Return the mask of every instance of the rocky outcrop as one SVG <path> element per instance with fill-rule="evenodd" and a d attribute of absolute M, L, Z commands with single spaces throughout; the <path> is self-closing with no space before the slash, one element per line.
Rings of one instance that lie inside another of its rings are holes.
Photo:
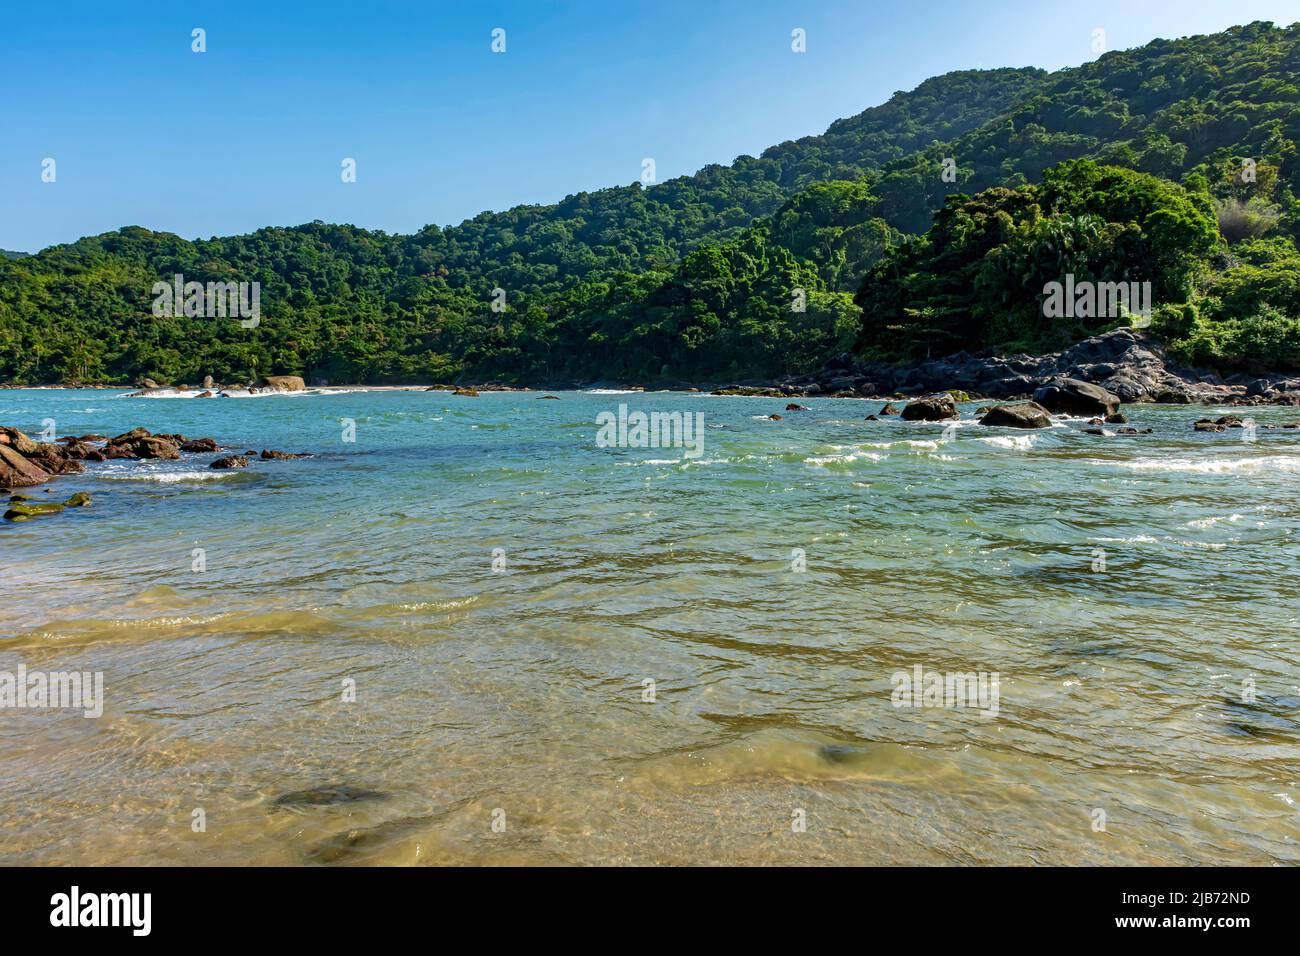
<path fill-rule="evenodd" d="M 7 445 L 29 462 L 50 475 L 74 474 L 85 470 L 79 457 L 70 453 L 64 444 L 38 442 L 14 428 L 2 427 L 0 431 L 0 441 Z"/>
<path fill-rule="evenodd" d="M 258 384 L 259 388 L 293 392 L 306 390 L 305 380 L 299 376 L 287 375 L 271 375 L 262 377 Z"/>
<path fill-rule="evenodd" d="M 956 419 L 958 415 L 953 397 L 946 392 L 931 395 L 911 401 L 903 409 L 901 413 L 902 419 L 912 421 L 938 421 Z"/>
<path fill-rule="evenodd" d="M 0 486 L 9 488 L 34 486 L 50 480 L 51 474 L 29 460 L 8 443 L 1 443 L 0 448 Z"/>
<path fill-rule="evenodd" d="M 851 381 L 860 395 L 926 394 L 957 388 L 990 399 L 1026 398 L 1055 378 L 1066 377 L 1100 386 L 1124 402 L 1300 405 L 1300 376 L 1295 373 L 1264 376 L 1238 375 L 1224 378 L 1213 372 L 1182 367 L 1172 360 L 1159 340 L 1137 329 L 1120 329 L 1082 341 L 1061 352 L 1038 356 L 963 352 L 906 366 L 865 362 L 846 352 L 831 359 L 815 374 L 792 378 L 778 387 L 784 395 L 829 394 L 837 387 Z"/>
<path fill-rule="evenodd" d="M 1035 401 L 1023 402 L 990 407 L 980 420 L 979 424 L 983 426 L 1006 427 L 1029 429 L 1046 428 L 1052 425 L 1049 411 Z"/>
<path fill-rule="evenodd" d="M 177 445 L 163 438 L 146 434 L 142 435 L 122 436 L 113 439 L 103 447 L 102 452 L 106 459 L 173 460 L 180 457 L 180 451 Z"/>
<path fill-rule="evenodd" d="M 209 467 L 215 469 L 227 469 L 248 467 L 248 457 L 237 455 L 230 455 L 214 460 Z"/>
<path fill-rule="evenodd" d="M 1118 413 L 1120 400 L 1117 396 L 1098 386 L 1081 380 L 1060 376 L 1034 391 L 1034 401 L 1051 413 L 1084 416 L 1109 416 Z"/>
<path fill-rule="evenodd" d="M 194 453 L 204 453 L 215 452 L 220 449 L 214 439 L 210 438 L 201 438 L 184 441 L 180 446 L 181 452 Z"/>

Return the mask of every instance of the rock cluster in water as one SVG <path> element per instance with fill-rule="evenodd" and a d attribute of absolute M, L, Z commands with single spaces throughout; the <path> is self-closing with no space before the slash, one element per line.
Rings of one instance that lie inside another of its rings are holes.
<path fill-rule="evenodd" d="M 189 439 L 180 434 L 155 434 L 139 427 L 113 437 L 94 434 L 63 438 L 56 442 L 39 442 L 14 428 L 0 426 L 0 493 L 9 494 L 12 489 L 40 485 L 58 476 L 85 472 L 87 462 L 102 462 L 110 460 L 177 460 L 184 454 L 216 453 L 220 448 L 213 438 Z M 20 494 L 12 495 L 4 518 L 12 521 L 61 512 L 66 507 L 90 505 L 90 495 L 78 493 L 62 503 L 30 504 L 31 499 Z M 284 460 L 311 457 L 310 454 L 264 449 L 259 456 L 263 460 Z M 211 467 L 246 467 L 249 459 L 243 456 L 229 456 L 212 462 Z"/>

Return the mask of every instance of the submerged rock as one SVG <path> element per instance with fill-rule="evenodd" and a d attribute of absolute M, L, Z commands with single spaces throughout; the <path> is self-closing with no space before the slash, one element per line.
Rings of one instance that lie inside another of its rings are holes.
<path fill-rule="evenodd" d="M 4 519 L 12 521 L 26 520 L 31 517 L 59 513 L 64 510 L 64 505 L 60 503 L 39 503 L 35 504 L 11 504 L 10 508 L 2 514 Z"/>
<path fill-rule="evenodd" d="M 22 495 L 15 495 L 10 500 L 10 508 L 3 513 L 3 518 L 10 521 L 21 521 L 40 516 L 60 513 L 68 507 L 85 507 L 90 505 L 92 500 L 90 494 L 79 491 L 62 503 L 26 503 L 32 500 Z"/>
<path fill-rule="evenodd" d="M 954 400 L 951 394 L 945 392 L 928 396 L 911 401 L 902 409 L 901 416 L 904 420 L 938 421 L 958 418 Z"/>
<path fill-rule="evenodd" d="M 983 426 L 1009 427 L 1027 429 L 1047 428 L 1051 426 L 1051 419 L 1047 409 L 1033 401 L 1024 402 L 991 407 L 978 423 Z"/>
<path fill-rule="evenodd" d="M 868 748 L 864 746 L 837 744 L 823 744 L 818 751 L 820 757 L 833 763 L 843 764 L 861 760 L 868 756 L 870 752 Z"/>
<path fill-rule="evenodd" d="M 810 410 L 809 406 L 804 406 L 800 404 L 791 402 L 787 404 L 785 408 L 786 411 L 801 411 Z"/>
<path fill-rule="evenodd" d="M 1222 432 L 1226 430 L 1226 426 L 1218 424 L 1208 419 L 1203 419 L 1194 423 L 1194 431 Z"/>
<path fill-rule="evenodd" d="M 390 799 L 390 795 L 383 792 L 347 785 L 332 785 L 286 793 L 271 801 L 272 807 L 293 808 L 331 806 L 365 801 Z"/>
<path fill-rule="evenodd" d="M 479 393 L 477 389 L 470 387 L 458 387 L 454 390 L 453 394 L 457 396 L 470 397 L 478 397 Z"/>
<path fill-rule="evenodd" d="M 536 400 L 560 400 L 558 396 L 552 395 L 543 395 Z"/>
<path fill-rule="evenodd" d="M 247 467 L 248 463 L 248 457 L 237 455 L 231 455 L 217 459 L 210 463 L 210 468 L 217 469 L 226 469 Z"/>

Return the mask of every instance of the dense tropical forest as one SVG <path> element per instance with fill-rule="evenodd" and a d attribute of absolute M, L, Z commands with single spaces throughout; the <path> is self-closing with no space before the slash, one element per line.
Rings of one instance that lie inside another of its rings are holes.
<path fill-rule="evenodd" d="M 316 382 L 510 381 L 545 385 L 606 380 L 651 384 L 765 379 L 809 371 L 840 351 L 900 362 L 964 349 L 1051 350 L 1129 318 L 1044 318 L 1043 286 L 1069 273 L 1081 280 L 1152 283 L 1152 328 L 1186 361 L 1223 368 L 1262 369 L 1300 366 L 1300 28 L 1255 23 L 1211 36 L 1153 43 L 1056 73 L 1011 69 L 949 73 L 809 137 L 659 184 L 616 187 L 401 235 L 319 222 L 197 242 L 133 226 L 26 256 L 0 255 L 0 382 L 196 382 L 206 374 L 231 383 L 271 372 L 301 374 Z M 195 282 L 260 282 L 262 318 L 254 329 L 226 319 L 158 318 L 151 311 L 153 285 L 178 273 Z"/>

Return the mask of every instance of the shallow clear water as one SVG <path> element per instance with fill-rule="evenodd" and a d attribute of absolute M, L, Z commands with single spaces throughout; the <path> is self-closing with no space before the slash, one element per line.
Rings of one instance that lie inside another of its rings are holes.
<path fill-rule="evenodd" d="M 35 435 L 53 417 L 59 434 L 117 433 L 133 426 L 214 438 L 227 447 L 315 452 L 318 457 L 214 473 L 205 454 L 170 463 L 107 462 L 28 494 L 92 492 L 92 507 L 0 528 L 5 605 L 0 624 L 0 669 L 103 671 L 105 713 L 0 709 L 0 863 L 1300 863 L 1300 497 L 1300 431 L 1192 433 L 1205 408 L 1129 407 L 1144 437 L 1085 436 L 1077 423 L 1035 433 L 904 423 L 863 421 L 879 402 L 807 399 L 812 411 L 786 413 L 783 400 L 679 394 L 482 393 L 371 392 L 215 400 L 122 399 L 112 391 L 0 391 L 0 421 Z M 597 448 L 597 413 L 631 409 L 705 412 L 704 450 Z M 992 718 L 969 707 L 896 708 L 892 674 L 924 670 L 997 673 L 1000 701 Z M 1250 410 L 1259 423 L 1297 420 L 1300 409 Z M 365 789 L 300 800 L 282 795 L 324 786 Z M 344 442 L 342 418 L 355 419 L 355 442 Z"/>

